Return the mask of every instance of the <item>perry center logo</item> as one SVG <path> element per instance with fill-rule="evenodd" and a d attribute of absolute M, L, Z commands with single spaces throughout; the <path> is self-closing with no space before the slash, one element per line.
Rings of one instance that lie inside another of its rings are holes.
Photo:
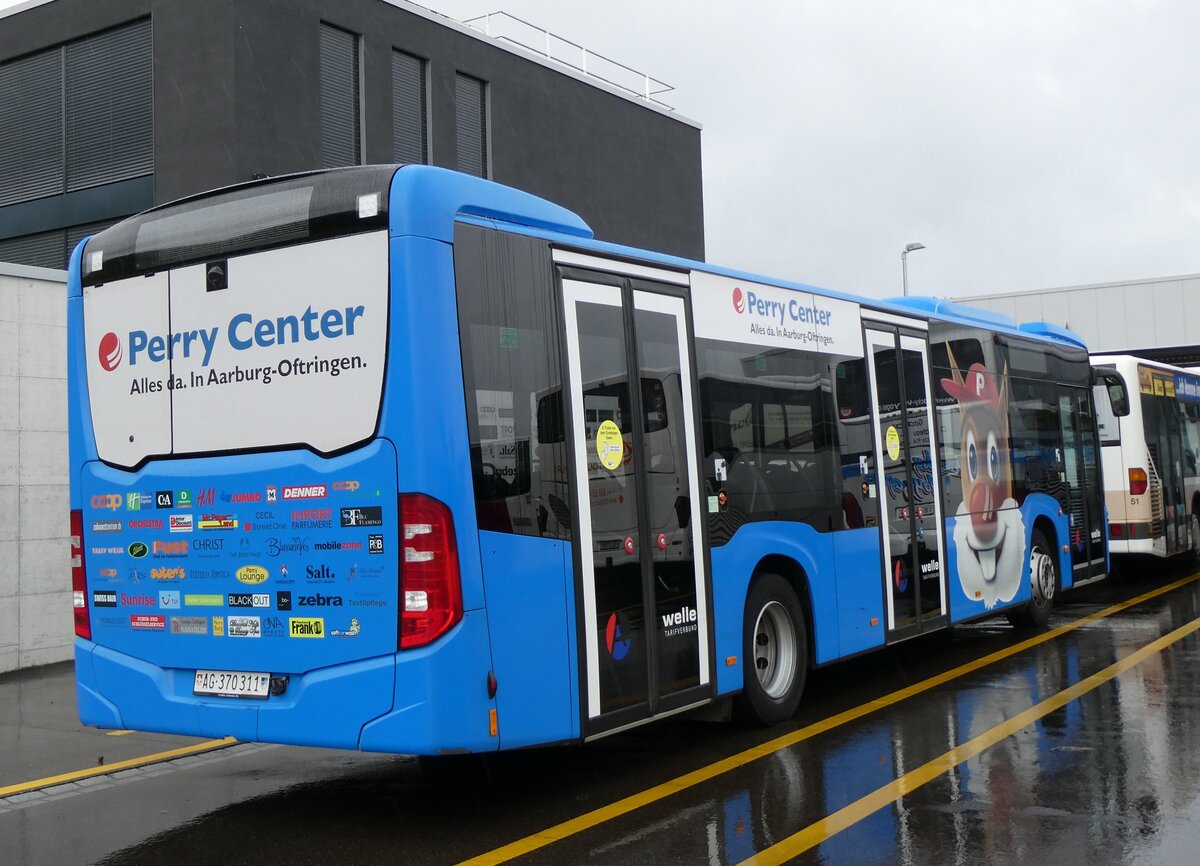
<path fill-rule="evenodd" d="M 746 306 L 746 302 L 744 294 L 740 287 L 735 286 L 732 293 L 732 302 L 736 313 L 741 314 L 745 312 Z"/>
<path fill-rule="evenodd" d="M 143 330 L 128 331 L 129 367 L 137 366 L 139 360 L 155 363 L 178 357 L 187 358 L 197 355 L 201 356 L 201 367 L 208 367 L 222 331 L 229 347 L 238 352 L 257 347 L 264 348 L 354 335 L 357 320 L 365 316 L 365 305 L 315 311 L 309 305 L 303 313 L 256 320 L 251 314 L 243 312 L 234 315 L 224 327 L 217 326 L 176 332 L 165 335 L 151 335 Z M 124 356 L 123 342 L 115 332 L 108 332 L 101 338 L 98 349 L 98 359 L 104 371 L 113 372 L 121 363 Z"/>
<path fill-rule="evenodd" d="M 110 372 L 114 370 L 120 365 L 123 355 L 123 348 L 120 340 L 114 332 L 108 332 L 102 338 L 99 345 L 99 360 L 103 369 Z"/>

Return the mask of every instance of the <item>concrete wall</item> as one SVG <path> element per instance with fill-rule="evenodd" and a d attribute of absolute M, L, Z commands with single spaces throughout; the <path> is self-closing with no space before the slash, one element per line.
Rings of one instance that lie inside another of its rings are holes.
<path fill-rule="evenodd" d="M 1041 320 L 1071 328 L 1083 338 L 1092 353 L 1130 353 L 1188 366 L 1200 363 L 1200 295 L 1200 275 L 1179 276 L 1023 292 L 958 298 L 963 303 L 1005 314 L 1020 322 Z"/>
<path fill-rule="evenodd" d="M 0 672 L 69 659 L 72 653 L 73 625 L 69 562 L 69 521 L 66 392 L 65 272 L 0 264 Z"/>

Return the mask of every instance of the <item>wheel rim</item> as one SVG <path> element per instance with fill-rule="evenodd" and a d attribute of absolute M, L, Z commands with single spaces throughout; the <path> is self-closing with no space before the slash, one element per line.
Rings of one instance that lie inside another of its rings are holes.
<path fill-rule="evenodd" d="M 759 683 L 765 693 L 777 700 L 788 692 L 795 677 L 796 663 L 796 633 L 794 624 L 788 610 L 779 601 L 771 601 L 764 606 L 757 617 L 754 632 L 754 661 Z"/>
<path fill-rule="evenodd" d="M 1053 562 L 1050 556 L 1036 546 L 1032 549 L 1030 562 L 1031 566 L 1033 602 L 1039 607 L 1046 607 L 1052 602 L 1055 592 L 1056 583 Z"/>

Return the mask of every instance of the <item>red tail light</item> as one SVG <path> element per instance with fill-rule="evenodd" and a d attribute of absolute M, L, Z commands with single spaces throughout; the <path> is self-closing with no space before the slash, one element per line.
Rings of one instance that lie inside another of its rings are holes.
<path fill-rule="evenodd" d="M 87 594 L 87 582 L 82 539 L 83 529 L 82 510 L 71 510 L 70 515 L 70 548 L 75 634 L 79 637 L 91 640 L 90 615 Z"/>
<path fill-rule="evenodd" d="M 1140 468 L 1132 468 L 1128 470 L 1130 495 L 1136 496 L 1145 494 L 1148 488 L 1148 477 L 1146 471 Z"/>
<path fill-rule="evenodd" d="M 407 649 L 427 645 L 445 633 L 462 619 L 463 611 L 460 574 L 452 515 L 445 505 L 424 495 L 407 494 L 400 497 L 400 649 Z"/>

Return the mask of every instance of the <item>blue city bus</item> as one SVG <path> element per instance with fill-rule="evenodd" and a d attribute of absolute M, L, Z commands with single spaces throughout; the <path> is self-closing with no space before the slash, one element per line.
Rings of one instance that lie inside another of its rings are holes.
<path fill-rule="evenodd" d="M 70 494 L 78 703 L 81 721 L 93 726 L 424 755 L 585 741 L 720 700 L 755 723 L 781 723 L 796 711 L 808 669 L 997 612 L 1022 625 L 1044 626 L 1057 593 L 1105 576 L 1107 552 L 1087 349 L 1071 332 L 931 299 L 869 300 L 597 241 L 580 217 L 545 200 L 492 182 L 426 166 L 365 166 L 268 179 L 191 197 L 132 217 L 84 241 L 71 256 L 68 307 Z"/>

